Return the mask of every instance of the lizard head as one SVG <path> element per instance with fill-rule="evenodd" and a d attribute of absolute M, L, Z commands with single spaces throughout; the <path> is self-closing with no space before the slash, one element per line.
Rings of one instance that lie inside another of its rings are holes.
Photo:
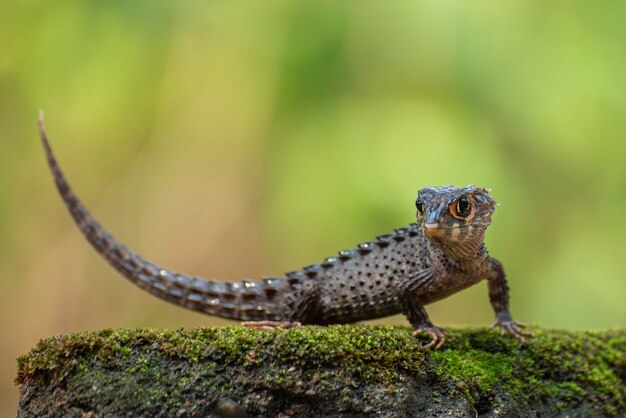
<path fill-rule="evenodd" d="M 449 185 L 435 188 L 428 187 L 420 190 L 416 201 L 417 213 L 417 222 L 421 227 L 428 239 L 440 247 L 446 254 L 455 259 L 464 260 L 474 257 L 483 243 L 486 228 L 491 224 L 491 217 L 495 212 L 496 203 L 489 194 L 487 189 L 470 186 L 458 188 Z"/>

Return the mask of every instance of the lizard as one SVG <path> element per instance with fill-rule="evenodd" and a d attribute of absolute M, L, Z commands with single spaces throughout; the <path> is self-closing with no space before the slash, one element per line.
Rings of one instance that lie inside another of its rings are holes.
<path fill-rule="evenodd" d="M 424 335 L 431 339 L 424 347 L 440 348 L 448 337 L 446 331 L 432 323 L 423 307 L 487 279 L 489 299 L 495 314 L 494 327 L 499 327 L 501 335 L 508 334 L 521 341 L 533 334 L 524 330 L 525 325 L 513 320 L 509 311 L 509 290 L 502 264 L 488 254 L 484 241 L 485 232 L 495 211 L 496 203 L 490 195 L 490 190 L 470 185 L 458 188 L 452 186 L 426 187 L 419 190 L 416 202 L 416 221 L 389 234 L 382 235 L 325 259 L 321 263 L 310 265 L 281 277 L 264 277 L 259 280 L 244 280 L 233 282 L 193 277 L 164 268 L 144 259 L 116 239 L 95 220 L 69 185 L 53 153 L 40 114 L 39 131 L 48 164 L 58 191 L 80 231 L 100 255 L 124 277 L 142 289 L 168 302 L 207 314 L 240 321 L 245 326 L 265 329 L 286 328 L 309 324 L 322 325 L 351 323 L 403 313 L 414 329 L 413 337 Z"/>

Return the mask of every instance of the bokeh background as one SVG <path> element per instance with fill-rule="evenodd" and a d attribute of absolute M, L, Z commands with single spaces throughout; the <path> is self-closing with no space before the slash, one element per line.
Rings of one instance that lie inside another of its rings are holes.
<path fill-rule="evenodd" d="M 304 266 L 413 221 L 416 190 L 426 185 L 473 184 L 489 187 L 501 205 L 487 234 L 488 247 L 507 269 L 515 318 L 548 327 L 597 329 L 626 326 L 626 46 L 626 2 L 485 1 L 470 5 L 448 1 L 407 2 L 275 1 L 260 2 L 12 1 L 0 3 L 0 344 L 0 416 L 14 416 L 18 391 L 12 384 L 18 355 L 25 353 L 41 338 L 65 332 L 117 327 L 188 327 L 227 323 L 162 302 L 126 282 L 93 251 L 72 223 L 53 186 L 37 139 L 37 111 L 44 108 L 49 135 L 65 173 L 89 208 L 110 231 L 149 260 L 196 276 L 236 279 L 275 275 Z M 434 322 L 441 325 L 485 326 L 493 320 L 484 283 L 428 308 Z M 400 315 L 379 322 L 404 324 Z"/>

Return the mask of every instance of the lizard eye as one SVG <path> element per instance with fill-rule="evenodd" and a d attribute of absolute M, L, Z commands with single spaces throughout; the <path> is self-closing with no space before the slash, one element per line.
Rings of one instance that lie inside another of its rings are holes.
<path fill-rule="evenodd" d="M 419 197 L 416 201 L 416 207 L 418 211 L 422 216 L 424 212 L 424 205 L 421 199 Z"/>
<path fill-rule="evenodd" d="M 450 206 L 450 211 L 453 216 L 458 219 L 464 219 L 471 215 L 475 211 L 472 203 L 472 199 L 468 196 L 463 196 Z"/>

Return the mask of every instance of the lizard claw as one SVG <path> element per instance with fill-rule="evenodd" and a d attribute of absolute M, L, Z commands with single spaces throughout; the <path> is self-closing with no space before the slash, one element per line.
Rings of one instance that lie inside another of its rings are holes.
<path fill-rule="evenodd" d="M 532 337 L 533 333 L 523 330 L 526 326 L 525 324 L 516 322 L 510 318 L 498 319 L 492 324 L 491 328 L 499 327 L 501 336 L 507 334 L 512 336 L 518 340 L 522 343 L 524 342 L 526 337 Z"/>
<path fill-rule="evenodd" d="M 412 334 L 413 337 L 417 337 L 420 335 L 426 334 L 431 337 L 431 341 L 427 344 L 422 347 L 426 349 L 434 346 L 434 349 L 439 349 L 444 343 L 446 341 L 447 335 L 446 331 L 431 324 L 432 325 L 424 325 L 417 328 Z"/>

